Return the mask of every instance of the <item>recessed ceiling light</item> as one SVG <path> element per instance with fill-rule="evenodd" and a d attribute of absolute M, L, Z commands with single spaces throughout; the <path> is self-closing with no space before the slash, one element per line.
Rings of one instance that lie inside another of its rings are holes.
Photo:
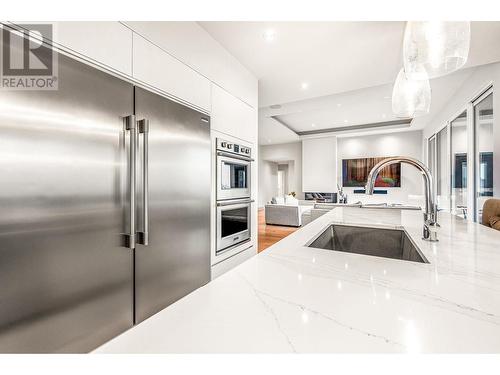
<path fill-rule="evenodd" d="M 264 32 L 262 36 L 266 42 L 270 42 L 274 41 L 276 36 L 276 32 L 274 30 L 270 29 Z"/>
<path fill-rule="evenodd" d="M 345 118 L 344 123 L 348 123 L 348 120 L 346 119 Z"/>
<path fill-rule="evenodd" d="M 386 114 L 384 114 L 386 113 L 382 114 L 382 118 L 386 118 Z"/>
<path fill-rule="evenodd" d="M 308 89 L 309 85 L 307 82 L 302 82 L 301 85 L 301 89 L 304 90 Z"/>
<path fill-rule="evenodd" d="M 316 125 L 317 124 L 313 123 L 312 122 L 311 127 L 315 127 Z"/>
<path fill-rule="evenodd" d="M 341 103 L 337 103 L 337 107 L 341 107 L 342 104 Z"/>
<path fill-rule="evenodd" d="M 271 143 L 271 140 L 269 139 L 266 140 L 268 141 L 266 142 Z"/>

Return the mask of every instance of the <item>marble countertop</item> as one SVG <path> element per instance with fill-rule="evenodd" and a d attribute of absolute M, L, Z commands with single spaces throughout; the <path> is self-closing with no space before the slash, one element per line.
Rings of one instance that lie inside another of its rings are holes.
<path fill-rule="evenodd" d="M 368 209 L 337 207 L 276 244 L 97 349 L 96 353 L 151 353 L 350 352 L 455 352 L 500 353 L 500 232 L 442 213 L 440 217 L 439 242 L 431 243 L 421 239 L 422 213 L 417 211 Z M 392 228 L 404 228 L 430 263 L 426 264 L 311 248 L 303 246 L 332 223 L 371 225 Z"/>

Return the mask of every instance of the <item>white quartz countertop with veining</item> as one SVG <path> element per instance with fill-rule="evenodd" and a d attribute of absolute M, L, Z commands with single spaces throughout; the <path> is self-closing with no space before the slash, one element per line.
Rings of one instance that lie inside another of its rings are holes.
<path fill-rule="evenodd" d="M 500 232 L 445 214 L 440 215 L 439 243 L 430 243 L 421 239 L 423 219 L 421 211 L 405 211 L 338 207 L 307 225 L 276 244 L 97 349 L 98 353 L 151 353 L 344 352 L 451 352 L 500 353 Z M 375 225 L 390 228 L 404 228 L 430 263 L 426 264 L 341 252 L 310 248 L 303 246 L 332 223 Z"/>

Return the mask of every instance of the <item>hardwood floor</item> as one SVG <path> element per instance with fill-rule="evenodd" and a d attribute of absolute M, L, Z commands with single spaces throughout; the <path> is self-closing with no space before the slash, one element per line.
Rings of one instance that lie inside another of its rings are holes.
<path fill-rule="evenodd" d="M 299 229 L 295 227 L 282 226 L 270 225 L 266 225 L 265 220 L 265 211 L 263 208 L 258 210 L 258 253 L 264 250 L 285 237 Z"/>

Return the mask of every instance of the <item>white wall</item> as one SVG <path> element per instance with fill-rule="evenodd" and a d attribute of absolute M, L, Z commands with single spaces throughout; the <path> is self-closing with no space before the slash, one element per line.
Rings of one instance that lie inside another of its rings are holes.
<path fill-rule="evenodd" d="M 263 207 L 277 192 L 277 163 L 288 163 L 288 188 L 290 192 L 295 191 L 298 199 L 303 199 L 302 182 L 302 147 L 301 142 L 272 145 L 263 145 L 259 146 L 259 184 L 258 199 L 259 207 Z"/>
<path fill-rule="evenodd" d="M 337 191 L 337 137 L 321 137 L 323 138 L 305 139 L 302 142 L 302 163 L 303 161 L 302 186 L 304 192 L 321 192 L 328 193 Z"/>
<path fill-rule="evenodd" d="M 422 131 L 411 131 L 377 135 L 360 136 L 337 139 L 337 155 L 338 181 L 340 186 L 342 182 L 342 159 L 373 157 L 398 156 L 409 156 L 421 160 L 423 155 L 422 144 Z M 364 203 L 383 202 L 394 203 L 420 203 L 421 199 L 416 199 L 412 196 L 421 196 L 423 193 L 423 180 L 421 174 L 413 167 L 402 163 L 401 174 L 401 188 L 385 188 L 389 191 L 387 195 L 376 195 L 370 196 L 363 194 L 353 194 L 354 188 L 345 187 L 344 190 L 348 195 L 349 202 L 361 201 Z"/>

